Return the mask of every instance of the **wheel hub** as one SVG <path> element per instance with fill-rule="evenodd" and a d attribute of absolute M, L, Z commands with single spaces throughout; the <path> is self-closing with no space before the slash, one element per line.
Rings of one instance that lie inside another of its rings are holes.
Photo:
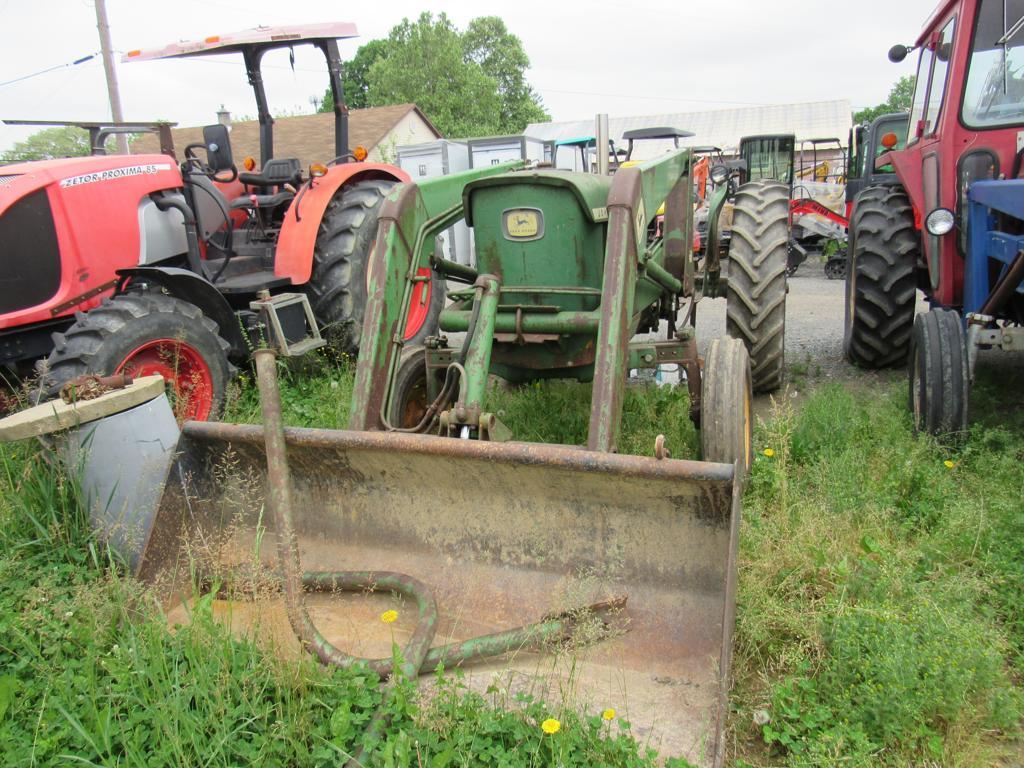
<path fill-rule="evenodd" d="M 156 374 L 162 375 L 168 385 L 173 401 L 172 405 L 177 417 L 183 420 L 208 420 L 212 414 L 214 399 L 214 387 L 212 371 L 200 353 L 192 346 L 179 340 L 164 338 L 146 342 L 129 353 L 115 372 L 128 374 L 135 378 Z"/>

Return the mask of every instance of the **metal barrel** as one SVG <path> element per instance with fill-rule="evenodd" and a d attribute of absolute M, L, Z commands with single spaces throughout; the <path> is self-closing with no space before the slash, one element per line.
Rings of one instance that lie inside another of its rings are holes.
<path fill-rule="evenodd" d="M 511 687 L 592 712 L 614 707 L 650 746 L 701 765 L 720 765 L 734 608 L 739 492 L 732 465 L 608 454 L 555 445 L 480 442 L 410 434 L 293 428 L 285 430 L 295 532 L 305 571 L 398 571 L 428 586 L 438 606 L 435 646 L 523 626 L 603 601 L 627 600 L 590 638 L 576 636 L 539 650 L 534 644 L 499 658 L 466 661 L 468 684 L 483 691 L 497 676 Z M 152 531 L 145 544 L 137 575 L 169 590 L 208 568 L 220 580 L 253 560 L 276 569 L 275 536 L 263 506 L 269 495 L 263 426 L 187 422 Z M 366 657 L 389 656 L 392 642 L 403 644 L 411 634 L 414 606 L 394 625 L 381 623 L 379 615 L 396 601 L 383 591 L 372 594 L 308 594 L 307 607 L 324 638 L 348 653 Z"/>

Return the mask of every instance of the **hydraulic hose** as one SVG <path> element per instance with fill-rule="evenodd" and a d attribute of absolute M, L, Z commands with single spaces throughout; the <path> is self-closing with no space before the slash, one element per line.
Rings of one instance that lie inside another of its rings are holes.
<path fill-rule="evenodd" d="M 276 370 L 276 353 L 268 348 L 254 352 L 263 420 L 269 491 L 266 506 L 275 527 L 285 606 L 290 625 L 304 647 L 325 664 L 346 668 L 363 663 L 383 678 L 388 678 L 381 705 L 366 728 L 362 746 L 346 765 L 350 768 L 365 765 L 366 752 L 379 740 L 388 722 L 386 706 L 394 689 L 396 672 L 411 680 L 442 665 L 449 668 L 472 660 L 500 655 L 516 650 L 539 647 L 566 639 L 581 620 L 596 613 L 624 607 L 626 598 L 622 597 L 591 605 L 579 611 L 546 618 L 536 623 L 493 634 L 431 648 L 437 625 L 438 615 L 436 602 L 429 588 L 417 579 L 397 572 L 375 571 L 302 572 L 298 543 L 293 523 L 290 474 Z M 346 653 L 329 642 L 314 625 L 305 606 L 304 593 L 308 591 L 386 591 L 407 596 L 416 601 L 419 615 L 414 632 L 403 648 L 401 669 L 396 670 L 392 658 L 364 659 Z"/>

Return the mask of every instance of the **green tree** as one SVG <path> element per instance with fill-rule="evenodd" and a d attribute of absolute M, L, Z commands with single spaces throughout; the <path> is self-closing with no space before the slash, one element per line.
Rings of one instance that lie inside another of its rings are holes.
<path fill-rule="evenodd" d="M 370 106 L 368 101 L 369 89 L 368 74 L 371 67 L 377 60 L 386 57 L 388 50 L 388 40 L 372 40 L 360 47 L 353 58 L 343 65 L 343 86 L 345 102 L 350 109 L 360 109 Z M 328 85 L 318 112 L 331 112 L 334 108 L 333 93 Z"/>
<path fill-rule="evenodd" d="M 500 101 L 499 130 L 504 133 L 520 133 L 529 123 L 549 120 L 549 115 L 544 109 L 540 98 L 526 80 L 525 72 L 530 63 L 519 38 L 509 32 L 503 20 L 499 17 L 490 16 L 472 19 L 463 36 L 466 57 L 480 66 L 483 71 L 497 82 Z"/>
<path fill-rule="evenodd" d="M 71 126 L 61 126 L 42 129 L 0 154 L 0 162 L 8 163 L 69 157 L 86 156 L 90 155 L 89 136 L 85 130 Z"/>
<path fill-rule="evenodd" d="M 905 75 L 895 82 L 890 90 L 888 98 L 885 102 L 874 107 L 865 108 L 855 113 L 852 120 L 856 123 L 870 122 L 881 115 L 899 111 L 909 112 L 912 102 L 915 84 L 915 75 Z"/>
<path fill-rule="evenodd" d="M 501 128 L 500 114 L 501 106 L 497 81 L 486 74 L 480 66 L 466 57 L 462 35 L 443 12 L 435 19 L 431 13 L 425 11 L 415 23 L 405 19 L 391 30 L 388 40 L 388 55 L 374 62 L 369 71 L 369 101 L 372 106 L 408 102 L 416 103 L 444 135 L 461 137 L 497 133 Z"/>
<path fill-rule="evenodd" d="M 431 13 L 424 13 L 415 22 L 405 19 L 392 29 L 387 39 L 371 41 L 359 48 L 355 56 L 344 68 L 345 99 L 350 109 L 409 102 L 417 104 L 444 135 L 464 137 L 500 133 L 520 133 L 529 123 L 549 119 L 540 98 L 526 80 L 525 73 L 529 60 L 518 37 L 510 33 L 499 17 L 482 17 L 472 20 L 464 32 L 460 32 L 444 13 L 435 18 Z M 332 111 L 334 104 L 328 87 L 319 111 Z"/>

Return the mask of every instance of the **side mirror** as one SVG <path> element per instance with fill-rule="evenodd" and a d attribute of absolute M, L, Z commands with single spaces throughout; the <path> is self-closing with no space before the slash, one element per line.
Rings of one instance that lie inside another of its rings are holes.
<path fill-rule="evenodd" d="M 208 157 L 208 164 L 216 173 L 234 168 L 228 128 L 220 123 L 203 127 L 203 142 L 206 148 Z"/>
<path fill-rule="evenodd" d="M 888 54 L 888 59 L 893 63 L 899 63 L 905 60 L 911 49 L 904 45 L 900 44 L 896 44 L 889 49 Z"/>

